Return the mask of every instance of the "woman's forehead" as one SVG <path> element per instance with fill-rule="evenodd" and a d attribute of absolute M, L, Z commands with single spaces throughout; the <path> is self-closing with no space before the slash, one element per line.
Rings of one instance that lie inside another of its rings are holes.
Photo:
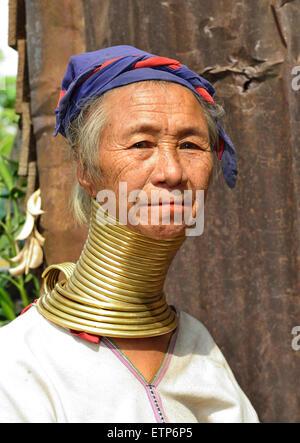
<path fill-rule="evenodd" d="M 168 108 L 170 112 L 186 112 L 188 108 L 192 112 L 196 112 L 203 115 L 201 104 L 194 95 L 194 94 L 184 87 L 175 83 L 162 84 L 145 81 L 134 84 L 129 85 L 110 91 L 105 98 L 106 109 L 111 111 L 113 113 L 124 111 L 124 106 L 128 112 L 139 112 L 155 110 L 164 107 Z"/>
<path fill-rule="evenodd" d="M 120 95 L 115 94 L 108 97 L 106 104 L 107 113 L 106 124 L 103 135 L 114 138 L 128 140 L 138 134 L 165 135 L 175 136 L 178 138 L 182 138 L 186 136 L 197 136 L 207 140 L 209 136 L 208 124 L 204 113 L 200 104 L 195 97 L 183 88 L 175 84 L 171 93 L 171 86 L 164 90 L 155 86 L 136 89 L 132 88 L 124 89 Z"/>
<path fill-rule="evenodd" d="M 196 133 L 198 128 L 203 132 L 207 133 L 207 123 L 200 103 L 188 89 L 174 83 L 170 83 L 167 85 L 151 84 L 151 82 L 143 82 L 144 84 L 139 83 L 136 89 L 133 85 L 129 85 L 110 92 L 107 96 L 105 101 L 106 109 L 108 112 L 108 129 L 113 130 L 117 128 L 129 136 L 138 132 L 160 132 L 163 127 L 169 126 L 182 132 L 191 132 Z M 189 128 L 193 128 L 192 132 Z"/>

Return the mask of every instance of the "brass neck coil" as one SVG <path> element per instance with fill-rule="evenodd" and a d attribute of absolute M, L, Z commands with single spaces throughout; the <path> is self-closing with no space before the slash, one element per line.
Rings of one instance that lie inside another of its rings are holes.
<path fill-rule="evenodd" d="M 47 319 L 67 328 L 110 337 L 127 337 L 138 338 L 162 335 L 174 330 L 177 325 L 177 315 L 167 304 L 163 288 L 166 275 L 172 260 L 186 237 L 183 235 L 174 239 L 162 240 L 155 240 L 136 233 L 120 223 L 117 219 L 105 212 L 99 203 L 93 198 L 91 208 L 91 220 L 87 239 L 77 263 L 65 263 L 50 266 L 43 272 L 44 283 L 42 293 L 37 303 L 37 309 Z M 65 274 L 66 279 L 58 281 L 60 270 Z"/>

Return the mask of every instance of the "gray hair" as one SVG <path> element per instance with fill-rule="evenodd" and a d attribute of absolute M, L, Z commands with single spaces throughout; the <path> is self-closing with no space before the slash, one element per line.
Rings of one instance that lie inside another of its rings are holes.
<path fill-rule="evenodd" d="M 105 98 L 115 90 L 110 90 L 100 96 L 92 98 L 84 102 L 82 105 L 78 104 L 81 109 L 76 118 L 70 122 L 66 130 L 66 134 L 67 140 L 71 149 L 71 158 L 76 161 L 79 166 L 85 173 L 88 178 L 94 181 L 99 173 L 99 168 L 97 164 L 98 151 L 102 132 L 106 123 L 107 113 L 105 110 Z M 69 207 L 78 225 L 88 224 L 90 215 L 91 198 L 77 182 L 73 189 Z M 216 123 L 216 119 L 222 118 L 225 112 L 222 106 L 216 103 L 209 103 L 194 93 L 204 112 L 207 121 L 210 140 L 211 151 L 215 151 L 219 138 Z M 219 175 L 220 167 L 216 155 L 213 155 L 214 168 L 213 166 L 212 182 Z M 164 88 L 168 87 L 169 82 L 160 80 L 145 80 L 151 84 L 159 84 Z"/>

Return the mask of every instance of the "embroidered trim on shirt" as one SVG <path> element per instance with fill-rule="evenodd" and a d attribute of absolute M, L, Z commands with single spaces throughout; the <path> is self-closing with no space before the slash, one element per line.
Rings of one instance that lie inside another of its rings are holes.
<path fill-rule="evenodd" d="M 159 405 L 159 403 L 157 397 L 158 393 L 153 385 L 148 385 L 148 387 L 149 389 L 154 402 L 155 406 L 160 418 L 160 422 L 165 423 L 167 422 L 165 417 L 161 410 L 162 405 Z"/>
<path fill-rule="evenodd" d="M 141 373 L 137 369 L 131 362 L 113 342 L 107 337 L 102 337 L 102 341 L 114 354 L 130 371 L 144 387 L 152 409 L 156 420 L 159 423 L 167 423 L 168 421 L 163 408 L 160 396 L 157 390 L 157 386 L 161 381 L 167 370 L 171 360 L 177 337 L 179 328 L 176 329 L 170 340 L 167 352 L 164 360 L 161 366 L 156 374 L 149 384 Z"/>

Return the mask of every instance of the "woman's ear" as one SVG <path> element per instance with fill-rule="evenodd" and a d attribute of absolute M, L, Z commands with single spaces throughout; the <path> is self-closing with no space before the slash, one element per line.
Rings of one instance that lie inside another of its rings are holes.
<path fill-rule="evenodd" d="M 96 198 L 97 192 L 94 184 L 87 176 L 85 172 L 80 166 L 81 165 L 77 164 L 77 178 L 79 183 L 85 192 L 89 195 L 94 198 Z"/>

